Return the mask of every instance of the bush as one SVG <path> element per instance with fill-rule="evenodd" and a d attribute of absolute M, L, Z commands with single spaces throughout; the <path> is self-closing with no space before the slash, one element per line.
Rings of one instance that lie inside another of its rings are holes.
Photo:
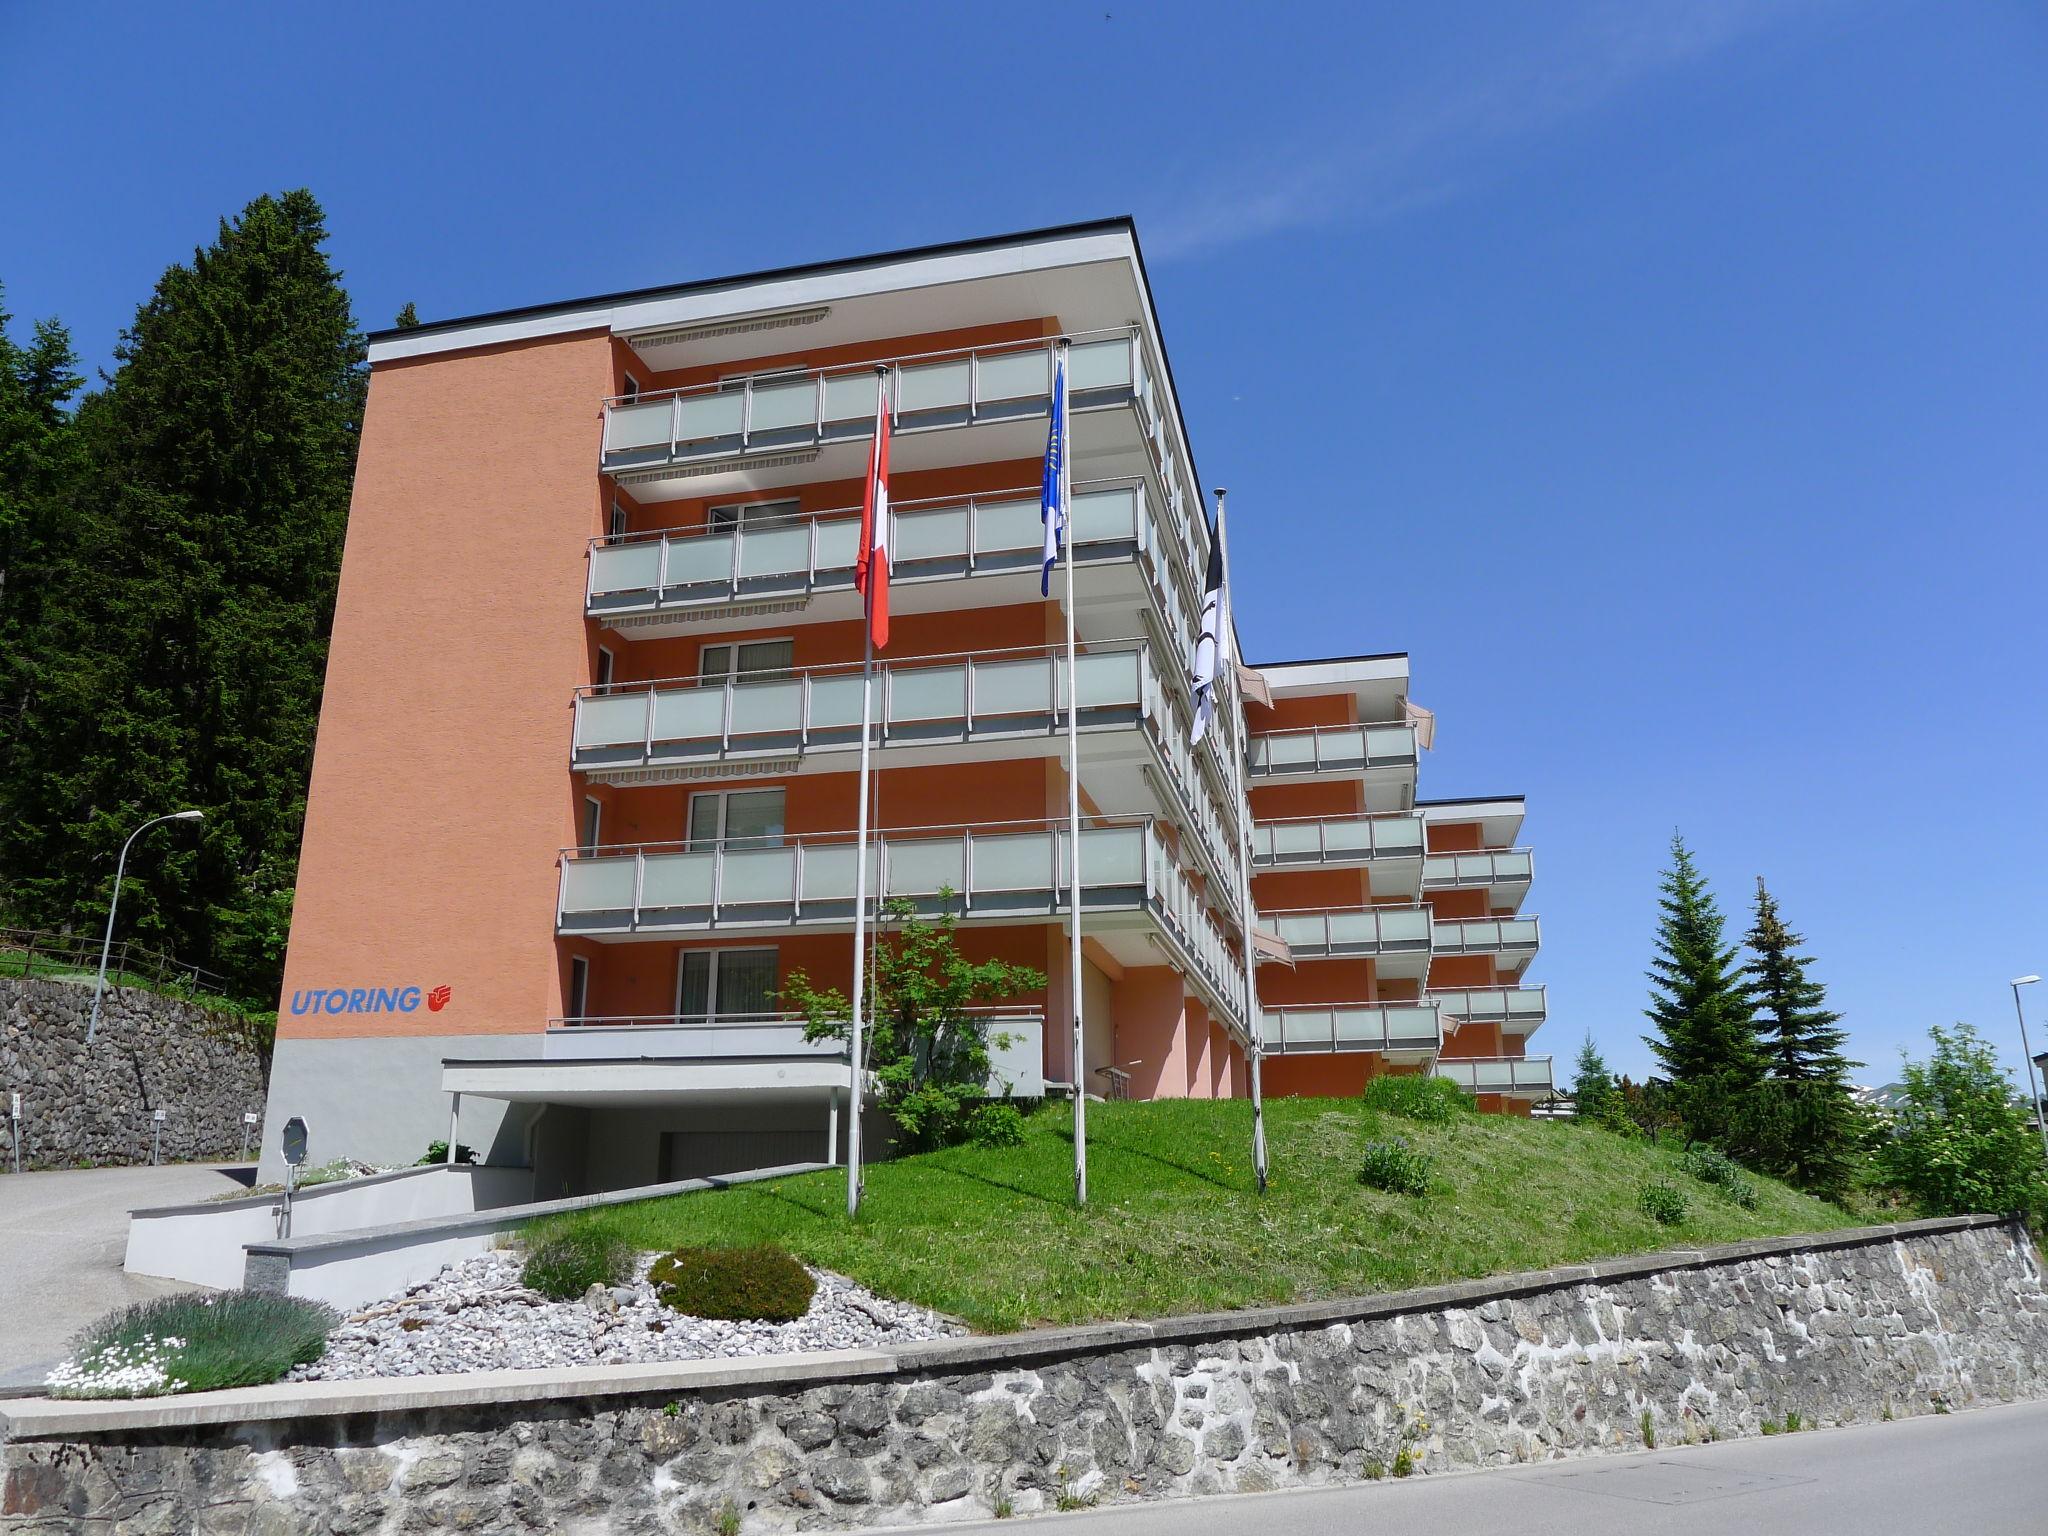
<path fill-rule="evenodd" d="M 1639 1195 L 1639 1204 L 1644 1213 L 1662 1225 L 1675 1225 L 1685 1220 L 1689 1210 L 1689 1202 L 1683 1191 L 1666 1181 L 1658 1180 L 1643 1185 Z"/>
<path fill-rule="evenodd" d="M 624 1282 L 632 1272 L 635 1250 L 621 1239 L 594 1228 L 574 1225 L 539 1231 L 529 1236 L 527 1256 L 522 1267 L 522 1281 L 527 1287 L 557 1301 L 572 1300 L 585 1294 L 592 1285 L 616 1285 Z"/>
<path fill-rule="evenodd" d="M 1369 1142 L 1364 1148 L 1360 1180 L 1368 1186 L 1392 1193 L 1419 1196 L 1426 1194 L 1431 1167 L 1431 1157 L 1410 1146 L 1404 1139 Z"/>
<path fill-rule="evenodd" d="M 340 1316 L 323 1303 L 275 1294 L 235 1291 L 162 1297 L 112 1312 L 74 1338 L 68 1358 L 48 1378 L 50 1396 L 69 1398 L 130 1398 L 268 1384 L 281 1378 L 296 1365 L 318 1361 Z"/>
<path fill-rule="evenodd" d="M 425 1153 L 413 1166 L 420 1167 L 448 1163 L 448 1143 L 444 1140 L 436 1140 L 430 1143 Z M 458 1164 L 473 1165 L 478 1161 L 476 1153 L 467 1144 L 457 1143 L 454 1161 Z"/>
<path fill-rule="evenodd" d="M 1965 1023 L 1952 1029 L 1932 1028 L 1933 1056 L 1927 1063 L 1908 1062 L 1903 1072 L 1907 1103 L 1895 1113 L 1893 1136 L 1879 1147 L 1876 1162 L 1879 1174 L 1910 1195 L 1924 1216 L 2027 1212 L 2038 1221 L 2048 1203 L 2048 1189 L 2044 1189 L 2041 1150 L 2025 1109 L 1990 1045 Z"/>
<path fill-rule="evenodd" d="M 1709 1147 L 1695 1147 L 1686 1152 L 1681 1165 L 1688 1174 L 1704 1183 L 1721 1189 L 1731 1201 L 1744 1210 L 1754 1210 L 1758 1200 L 1757 1186 L 1746 1176 L 1740 1164 L 1716 1149 Z"/>
<path fill-rule="evenodd" d="M 985 1148 L 1007 1148 L 1021 1145 L 1025 1139 L 1024 1117 L 1017 1106 L 1007 1101 L 998 1100 L 980 1104 L 969 1112 L 966 1125 L 967 1139 L 975 1146 Z"/>
<path fill-rule="evenodd" d="M 1467 1111 L 1470 1103 L 1463 1091 L 1450 1081 L 1431 1074 L 1388 1074 L 1374 1077 L 1366 1085 L 1364 1101 L 1368 1108 L 1387 1112 L 1430 1125 L 1447 1125 L 1457 1115 Z"/>
<path fill-rule="evenodd" d="M 761 1246 L 742 1248 L 681 1248 L 657 1260 L 649 1273 L 659 1299 L 672 1309 L 695 1317 L 741 1321 L 790 1322 L 806 1315 L 817 1283 L 800 1262 L 779 1247 Z"/>

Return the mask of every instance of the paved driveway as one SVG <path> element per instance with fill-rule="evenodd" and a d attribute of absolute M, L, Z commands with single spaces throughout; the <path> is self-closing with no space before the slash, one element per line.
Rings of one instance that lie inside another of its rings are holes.
<path fill-rule="evenodd" d="M 195 1288 L 176 1281 L 127 1275 L 122 1269 L 129 1209 L 203 1199 L 243 1185 L 222 1165 L 169 1166 L 46 1171 L 0 1175 L 0 1359 L 0 1384 L 35 1377 L 62 1356 L 67 1339 L 106 1311 L 134 1301 Z"/>

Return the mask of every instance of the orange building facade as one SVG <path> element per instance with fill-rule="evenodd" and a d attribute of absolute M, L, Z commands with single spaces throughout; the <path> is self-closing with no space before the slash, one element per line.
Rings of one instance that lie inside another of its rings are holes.
<path fill-rule="evenodd" d="M 852 975 L 864 627 L 851 570 L 880 377 L 892 402 L 893 635 L 874 666 L 869 892 L 956 914 L 964 950 L 1042 970 L 1045 988 L 997 1004 L 995 1092 L 1242 1097 L 1256 1049 L 1269 1094 L 1350 1094 L 1378 1071 L 1436 1071 L 1508 1111 L 1550 1096 L 1549 1061 L 1525 1054 L 1544 996 L 1520 981 L 1536 945 L 1519 800 L 1417 801 L 1425 715 L 1410 707 L 1404 655 L 1227 668 L 1216 725 L 1192 747 L 1192 655 L 1211 530 L 1132 226 L 1115 221 L 475 318 L 377 335 L 280 1011 L 269 1116 L 307 1118 L 319 1155 L 407 1161 L 450 1129 L 492 1161 L 532 1165 L 542 1196 L 843 1154 L 849 1063 L 835 1042 L 806 1042 L 779 996 L 793 971 L 846 991 Z M 1040 595 L 1038 491 L 1054 360 L 1065 356 L 1070 384 L 1084 1044 L 1072 1046 L 1064 572 Z M 1247 983 L 1240 864 L 1248 848 L 1255 979 Z"/>

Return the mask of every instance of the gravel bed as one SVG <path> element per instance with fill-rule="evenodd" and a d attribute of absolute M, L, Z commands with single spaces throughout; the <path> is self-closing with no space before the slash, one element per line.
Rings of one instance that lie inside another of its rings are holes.
<path fill-rule="evenodd" d="M 585 1299 L 554 1302 L 522 1285 L 520 1255 L 502 1250 L 451 1265 L 432 1279 L 344 1317 L 320 1361 L 293 1369 L 289 1380 L 336 1380 L 504 1369 L 689 1360 L 864 1347 L 957 1335 L 963 1329 L 924 1308 L 883 1299 L 841 1276 L 813 1270 L 819 1288 L 805 1317 L 786 1324 L 699 1319 L 659 1303 L 645 1275 L 656 1254 L 641 1255 L 631 1284 L 593 1290 Z"/>

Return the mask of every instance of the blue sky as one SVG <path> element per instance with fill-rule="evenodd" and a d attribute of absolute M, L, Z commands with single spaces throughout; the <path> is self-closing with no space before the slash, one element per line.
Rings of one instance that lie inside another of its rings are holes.
<path fill-rule="evenodd" d="M 1568 1057 L 1589 1028 L 1621 1068 L 1644 1070 L 1641 1011 L 1656 874 L 1680 826 L 1738 919 L 1761 872 L 1810 943 L 1874 1082 L 1934 1023 L 1971 1019 L 2017 1056 L 2007 977 L 2048 967 L 2048 796 L 2048 616 L 2048 14 L 2023 0 L 1525 5 L 787 6 L 41 7 L 0 0 L 0 145 L 8 170 L 0 274 L 18 316 L 61 316 L 97 364 L 158 274 L 258 191 L 312 186 L 364 323 L 383 326 L 408 299 L 428 318 L 1124 212 L 1138 217 L 1202 474 L 1231 486 L 1240 612 L 1254 659 L 1409 649 L 1417 699 L 1441 714 L 1425 794 L 1527 792 L 1553 1020 L 1536 1045 Z"/>

